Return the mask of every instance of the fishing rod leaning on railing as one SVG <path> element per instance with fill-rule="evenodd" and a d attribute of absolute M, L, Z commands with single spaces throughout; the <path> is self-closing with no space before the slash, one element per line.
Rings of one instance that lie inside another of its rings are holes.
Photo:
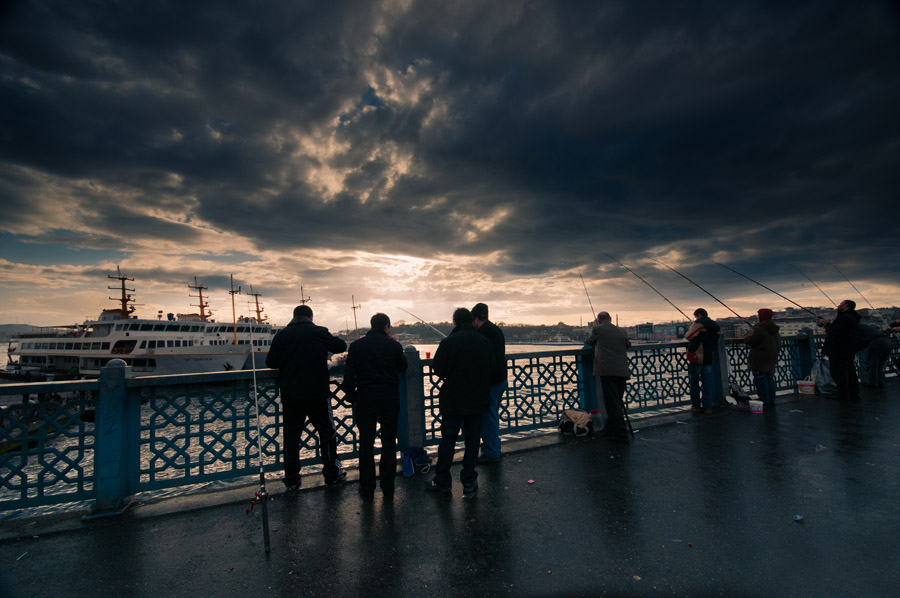
<path fill-rule="evenodd" d="M 728 270 L 752 282 L 777 295 L 804 311 L 812 315 L 818 320 L 823 319 L 820 315 L 801 305 L 790 299 L 782 294 L 728 266 L 714 260 L 709 260 L 713 263 L 719 265 Z"/>
<path fill-rule="evenodd" d="M 749 327 L 752 328 L 752 325 L 743 317 L 736 312 L 730 307 L 710 292 L 694 281 L 682 273 L 659 260 L 652 257 L 650 258 L 683 278 L 695 286 L 716 301 L 727 309 L 737 317 Z"/>
<path fill-rule="evenodd" d="M 617 263 L 640 280 L 660 296 L 664 300 L 684 316 L 687 321 L 692 321 L 692 319 L 650 283 L 626 265 L 609 254 L 605 253 L 603 254 Z"/>

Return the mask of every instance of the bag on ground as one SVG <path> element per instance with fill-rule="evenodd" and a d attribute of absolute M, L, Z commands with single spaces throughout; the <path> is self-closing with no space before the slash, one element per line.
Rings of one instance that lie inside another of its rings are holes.
<path fill-rule="evenodd" d="M 426 473 L 430 470 L 431 464 L 431 458 L 423 448 L 419 447 L 410 447 L 403 450 L 403 458 L 402 471 L 404 477 L 413 477 L 417 471 L 421 473 Z"/>
<path fill-rule="evenodd" d="M 558 425 L 560 433 L 565 435 L 580 436 L 586 436 L 592 434 L 594 426 L 589 413 L 580 409 L 566 409 L 559 417 Z"/>
<path fill-rule="evenodd" d="M 824 357 L 815 362 L 812 369 L 811 377 L 815 384 L 817 390 L 819 394 L 828 396 L 837 394 L 836 385 L 830 373 L 830 365 L 828 359 Z"/>

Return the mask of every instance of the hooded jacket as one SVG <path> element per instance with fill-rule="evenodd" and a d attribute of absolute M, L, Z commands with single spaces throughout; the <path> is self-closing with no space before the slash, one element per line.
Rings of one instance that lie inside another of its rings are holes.
<path fill-rule="evenodd" d="M 775 371 L 781 343 L 779 331 L 779 326 L 770 320 L 755 324 L 752 328 L 751 332 L 744 336 L 744 341 L 749 348 L 748 365 L 751 370 L 763 373 L 771 373 Z"/>
<path fill-rule="evenodd" d="M 440 409 L 442 413 L 455 416 L 473 415 L 487 412 L 490 404 L 489 390 L 491 383 L 491 374 L 496 368 L 496 355 L 489 340 L 470 326 L 462 326 L 456 328 L 449 336 L 442 340 L 434 356 L 432 367 L 434 373 L 444 379 L 441 385 L 439 396 Z"/>

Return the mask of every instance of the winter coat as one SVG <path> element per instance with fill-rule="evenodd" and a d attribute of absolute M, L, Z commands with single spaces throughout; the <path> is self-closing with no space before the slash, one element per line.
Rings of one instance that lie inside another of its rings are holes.
<path fill-rule="evenodd" d="M 328 353 L 342 353 L 348 348 L 344 341 L 330 334 L 327 328 L 315 325 L 309 318 L 301 317 L 293 320 L 275 335 L 266 358 L 266 367 L 279 370 L 278 379 L 282 401 L 311 401 L 328 399 L 331 395 L 329 374 L 327 365 Z"/>
<path fill-rule="evenodd" d="M 382 330 L 370 330 L 364 337 L 352 343 L 349 347 L 342 387 L 349 402 L 356 403 L 358 410 L 377 409 L 399 404 L 399 374 L 407 370 L 408 365 L 400 343 L 390 337 Z"/>
<path fill-rule="evenodd" d="M 508 372 L 505 350 L 505 337 L 501 329 L 492 322 L 488 321 L 484 321 L 478 332 L 487 338 L 491 342 L 495 355 L 495 367 L 491 374 L 491 385 L 506 381 Z"/>
<path fill-rule="evenodd" d="M 461 327 L 442 340 L 434 356 L 432 368 L 436 375 L 444 379 L 441 385 L 439 397 L 440 411 L 449 415 L 458 416 L 472 415 L 487 412 L 490 401 L 489 392 L 491 373 L 495 368 L 496 355 L 490 342 L 487 338 L 470 327 Z"/>
<path fill-rule="evenodd" d="M 855 310 L 848 310 L 837 314 L 834 321 L 825 325 L 826 333 L 825 341 L 821 352 L 832 359 L 844 361 L 849 361 L 854 358 L 859 340 L 859 327 L 860 317 Z"/>
<path fill-rule="evenodd" d="M 609 322 L 602 324 L 594 324 L 591 333 L 584 343 L 594 346 L 594 376 L 610 376 L 630 378 L 629 362 L 626 349 L 632 347 L 623 330 Z"/>
<path fill-rule="evenodd" d="M 744 341 L 749 347 L 748 365 L 751 370 L 763 373 L 771 373 L 775 371 L 781 343 L 778 326 L 770 320 L 755 324 L 752 328 L 751 332 L 744 336 Z"/>

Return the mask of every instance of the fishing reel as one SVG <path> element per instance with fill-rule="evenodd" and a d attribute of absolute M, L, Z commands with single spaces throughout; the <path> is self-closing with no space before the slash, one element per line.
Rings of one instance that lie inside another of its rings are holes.
<path fill-rule="evenodd" d="M 246 508 L 245 512 L 248 516 L 252 512 L 254 507 L 263 503 L 264 500 L 270 500 L 271 498 L 268 492 L 260 488 L 256 493 L 254 498 L 249 501 L 251 507 Z"/>

